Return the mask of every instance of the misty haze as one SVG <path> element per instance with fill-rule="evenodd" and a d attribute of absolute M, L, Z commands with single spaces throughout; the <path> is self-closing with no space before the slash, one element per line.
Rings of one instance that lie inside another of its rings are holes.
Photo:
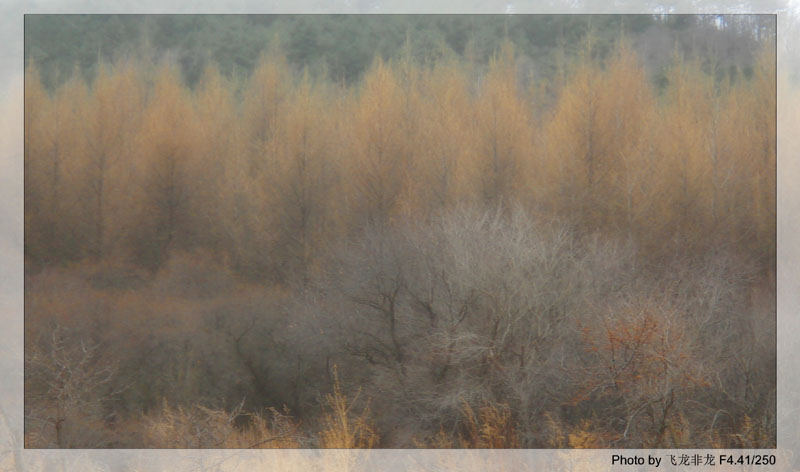
<path fill-rule="evenodd" d="M 776 446 L 776 100 L 775 15 L 237 16 L 27 15 L 25 19 L 25 446 L 37 448 L 771 448 Z"/>

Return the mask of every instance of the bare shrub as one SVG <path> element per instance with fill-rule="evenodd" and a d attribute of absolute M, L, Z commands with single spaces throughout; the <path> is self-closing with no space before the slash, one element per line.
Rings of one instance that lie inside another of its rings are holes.
<path fill-rule="evenodd" d="M 645 300 L 633 300 L 612 308 L 609 314 L 584 327 L 585 345 L 591 357 L 587 365 L 591 371 L 583 375 L 587 382 L 579 392 L 575 403 L 591 399 L 600 407 L 604 404 L 601 398 L 612 397 L 606 408 L 611 420 L 606 427 L 607 431 L 621 431 L 612 444 L 639 447 L 686 447 L 680 440 L 683 418 L 693 391 L 708 386 L 707 375 L 698 348 L 701 341 L 676 310 Z"/>
<path fill-rule="evenodd" d="M 413 444 L 414 437 L 434 437 L 438 430 L 455 434 L 463 405 L 507 405 L 517 422 L 517 437 L 521 446 L 605 444 L 626 447 L 678 447 L 699 441 L 684 434 L 688 427 L 698 432 L 720 427 L 725 422 L 713 419 L 727 399 L 737 398 L 736 422 L 768 405 L 764 392 L 755 400 L 752 385 L 739 385 L 740 392 L 731 391 L 735 377 L 726 370 L 732 357 L 760 379 L 770 380 L 763 364 L 753 364 L 769 346 L 758 341 L 741 354 L 732 352 L 732 339 L 754 330 L 742 308 L 751 305 L 741 294 L 750 282 L 746 264 L 721 249 L 700 260 L 676 259 L 670 266 L 653 268 L 637 263 L 636 246 L 573 231 L 559 222 L 534 219 L 519 207 L 496 207 L 489 209 L 461 208 L 418 223 L 403 222 L 366 228 L 363 234 L 350 240 L 328 264 L 328 273 L 304 291 L 305 309 L 298 309 L 294 319 L 308 330 L 333 334 L 325 344 L 326 359 L 334 358 L 372 400 L 377 412 L 376 425 L 388 443 Z M 557 439 L 543 427 L 549 417 L 563 431 Z M 731 425 L 727 439 L 744 427 Z"/>
<path fill-rule="evenodd" d="M 383 414 L 378 426 L 395 425 L 392 429 L 421 428 L 436 432 L 442 425 L 456 423 L 464 401 L 473 404 L 487 401 L 507 404 L 525 425 L 534 423 L 535 417 L 560 396 L 559 366 L 572 356 L 568 347 L 575 342 L 573 319 L 590 307 L 589 300 L 621 284 L 628 255 L 623 250 L 601 242 L 579 243 L 567 228 L 552 222 L 534 221 L 520 207 L 490 210 L 464 209 L 432 219 L 426 223 L 369 229 L 340 253 L 317 293 L 317 318 L 336 333 L 340 349 L 350 357 L 349 372 L 360 378 Z M 523 435 L 525 445 L 534 439 Z"/>
<path fill-rule="evenodd" d="M 110 361 L 98 356 L 99 345 L 81 336 L 80 332 L 72 332 L 57 326 L 49 334 L 48 339 L 40 339 L 30 347 L 25 360 L 27 398 L 25 415 L 26 427 L 26 447 L 55 447 L 62 448 L 73 447 L 92 448 L 114 446 L 114 439 L 106 433 L 107 423 L 110 419 L 107 408 L 108 402 L 120 392 L 112 388 L 112 381 L 117 367 Z"/>

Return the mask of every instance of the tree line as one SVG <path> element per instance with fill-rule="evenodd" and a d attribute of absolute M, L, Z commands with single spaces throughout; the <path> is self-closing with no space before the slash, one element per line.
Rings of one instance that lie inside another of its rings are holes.
<path fill-rule="evenodd" d="M 404 214 L 424 217 L 460 202 L 521 202 L 532 211 L 563 216 L 588 230 L 628 235 L 655 254 L 675 241 L 685 248 L 738 247 L 767 264 L 775 255 L 775 101 L 774 56 L 766 50 L 751 81 L 717 83 L 698 63 L 675 56 L 665 91 L 656 93 L 631 49 L 623 43 L 602 66 L 587 53 L 568 72 L 554 101 L 540 83 L 522 87 L 510 42 L 493 57 L 485 74 L 478 75 L 454 57 L 423 68 L 408 58 L 394 63 L 377 59 L 358 86 L 345 87 L 304 72 L 293 72 L 279 51 L 264 56 L 251 77 L 235 84 L 210 66 L 196 91 L 186 89 L 174 65 L 129 62 L 103 65 L 91 87 L 79 74 L 51 94 L 42 87 L 34 64 L 26 75 L 25 193 L 26 255 L 33 264 L 61 263 L 116 254 L 156 269 L 170 250 L 201 248 L 229 258 L 236 270 L 257 277 L 281 278 L 307 272 L 327 244 L 367 223 L 385 222 Z"/>
<path fill-rule="evenodd" d="M 195 88 L 207 65 L 215 64 L 226 77 L 249 76 L 257 66 L 259 55 L 267 51 L 271 42 L 279 40 L 292 68 L 308 67 L 315 72 L 325 71 L 334 80 L 352 84 L 362 78 L 375 56 L 396 61 L 408 46 L 417 61 L 435 61 L 450 52 L 459 55 L 484 67 L 506 37 L 514 42 L 521 57 L 535 68 L 537 80 L 553 80 L 563 57 L 572 58 L 578 54 L 584 37 L 589 33 L 596 37 L 595 56 L 605 58 L 614 48 L 614 43 L 622 32 L 637 46 L 650 76 L 662 81 L 669 62 L 669 52 L 676 44 L 683 54 L 705 60 L 713 58 L 720 63 L 718 74 L 748 77 L 752 74 L 755 54 L 760 43 L 775 40 L 774 16 L 768 15 L 371 15 L 30 15 L 26 18 L 25 39 L 25 60 L 38 63 L 43 81 L 49 90 L 62 85 L 71 75 L 76 65 L 87 79 L 95 76 L 99 63 L 117 61 L 136 56 L 164 55 L 174 60 L 186 84 Z"/>

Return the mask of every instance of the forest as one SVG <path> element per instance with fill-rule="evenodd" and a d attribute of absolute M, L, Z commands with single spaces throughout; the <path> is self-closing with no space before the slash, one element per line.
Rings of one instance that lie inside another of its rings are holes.
<path fill-rule="evenodd" d="M 30 15 L 26 19 L 25 123 L 25 447 L 37 448 L 770 448 L 776 445 L 776 68 L 774 16 L 631 16 L 383 17 L 122 17 Z M 164 24 L 183 24 L 205 41 L 194 49 L 168 47 Z M 84 46 L 57 39 L 81 24 L 87 32 Z M 249 36 L 224 29 L 225 21 L 252 24 Z M 114 32 L 120 45 L 98 39 Z"/>

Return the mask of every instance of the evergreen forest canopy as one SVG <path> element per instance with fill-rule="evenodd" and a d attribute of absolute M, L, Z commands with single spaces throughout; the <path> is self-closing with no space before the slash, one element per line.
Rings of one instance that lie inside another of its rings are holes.
<path fill-rule="evenodd" d="M 707 67 L 716 62 L 717 74 L 735 77 L 752 73 L 755 55 L 762 43 L 775 41 L 775 15 L 365 15 L 27 15 L 25 27 L 25 61 L 38 63 L 44 84 L 51 88 L 64 82 L 78 67 L 87 79 L 93 77 L 99 61 L 110 62 L 132 57 L 170 58 L 180 65 L 181 74 L 187 84 L 194 87 L 206 66 L 213 64 L 227 77 L 248 76 L 257 65 L 259 56 L 277 41 L 285 52 L 290 65 L 297 71 L 307 67 L 318 74 L 324 71 L 332 80 L 353 82 L 361 78 L 376 56 L 388 61 L 409 54 L 419 63 L 433 61 L 445 55 L 454 54 L 479 64 L 486 64 L 505 39 L 513 41 L 520 57 L 533 66 L 536 80 L 555 80 L 560 61 L 570 61 L 579 55 L 586 34 L 591 31 L 595 42 L 593 53 L 600 58 L 606 57 L 621 34 L 626 35 L 639 51 L 651 76 L 662 80 L 672 52 L 676 47 L 687 57 L 700 57 Z"/>
<path fill-rule="evenodd" d="M 25 95 L 26 445 L 37 447 L 775 447 L 775 49 L 770 17 L 494 17 L 253 17 L 227 16 L 129 17 L 27 17 Z M 80 48 L 58 35 L 80 26 L 89 38 Z M 101 38 L 114 33 L 119 41 L 95 50 Z"/>

